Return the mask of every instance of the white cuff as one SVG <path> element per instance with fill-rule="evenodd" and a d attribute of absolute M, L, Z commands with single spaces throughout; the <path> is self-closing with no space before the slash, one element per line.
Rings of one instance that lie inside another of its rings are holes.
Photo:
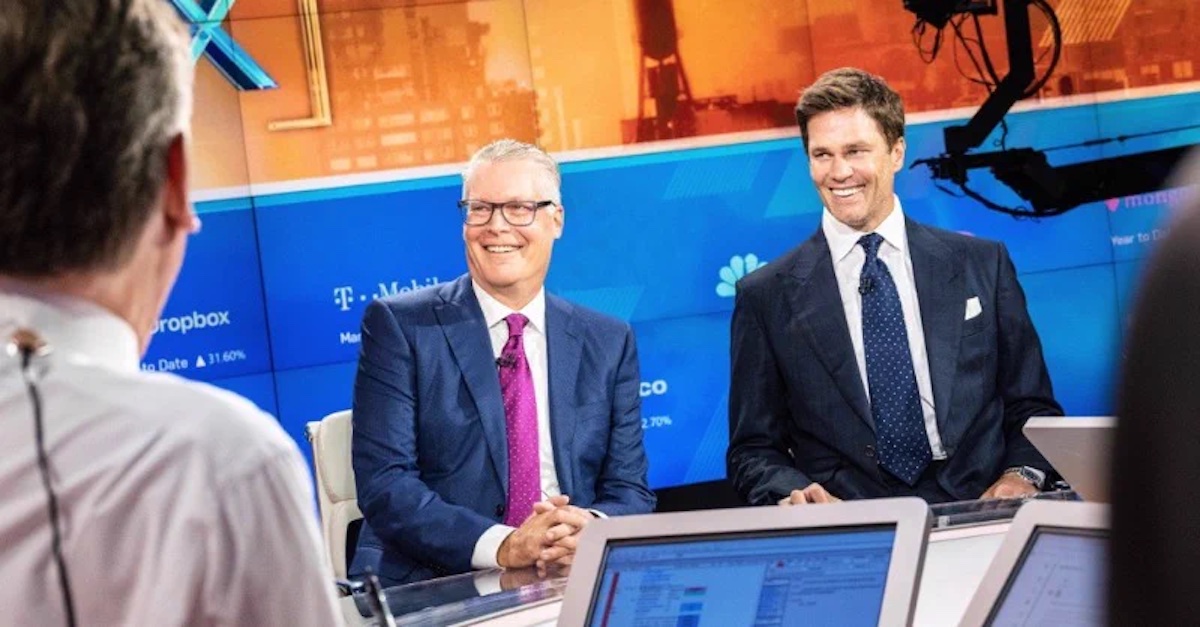
<path fill-rule="evenodd" d="M 472 568 L 477 569 L 498 568 L 498 551 L 503 541 L 516 529 L 507 525 L 497 524 L 489 528 L 480 536 L 475 545 L 471 561 Z"/>
<path fill-rule="evenodd" d="M 597 518 L 605 519 L 609 517 L 603 512 L 595 509 L 589 509 L 585 510 L 593 514 Z"/>
<path fill-rule="evenodd" d="M 480 596 L 486 596 L 492 594 L 498 593 L 502 591 L 501 580 L 501 571 L 489 570 L 482 572 L 476 573 L 474 577 L 474 585 L 476 590 Z"/>

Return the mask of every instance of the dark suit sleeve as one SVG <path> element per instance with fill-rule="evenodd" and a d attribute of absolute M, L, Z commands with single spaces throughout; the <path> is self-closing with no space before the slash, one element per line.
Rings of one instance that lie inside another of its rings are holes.
<path fill-rule="evenodd" d="M 596 501 L 589 507 L 610 516 L 653 512 L 657 498 L 647 485 L 648 461 L 645 453 L 641 413 L 640 376 L 636 344 L 632 330 L 627 325 L 613 392 L 613 410 L 608 445 L 608 453 L 596 484 Z"/>
<path fill-rule="evenodd" d="M 1004 403 L 1003 425 L 1006 443 L 1003 467 L 1030 466 L 1053 476 L 1052 467 L 1021 432 L 1029 416 L 1062 415 L 1062 409 L 1054 397 L 1039 338 L 1028 313 L 1024 293 L 1017 279 L 1014 266 L 1004 246 L 1000 245 L 998 264 L 997 292 L 998 340 L 997 389 Z"/>
<path fill-rule="evenodd" d="M 789 416 L 785 385 L 764 329 L 758 305 L 739 284 L 731 325 L 731 376 L 729 398 L 730 444 L 727 453 L 728 474 L 735 489 L 749 504 L 774 504 L 795 489 L 802 489 L 811 483 L 810 479 L 795 467 L 786 437 L 785 422 Z"/>
<path fill-rule="evenodd" d="M 416 360 L 412 346 L 393 314 L 383 302 L 375 301 L 366 310 L 362 327 L 362 349 L 354 388 L 352 454 L 359 506 L 368 524 L 387 545 L 398 548 L 411 558 L 442 569 L 458 572 L 469 570 L 475 543 L 486 530 L 496 523 L 467 508 L 447 503 L 421 480 L 417 449 L 416 408 L 419 401 L 417 393 Z"/>

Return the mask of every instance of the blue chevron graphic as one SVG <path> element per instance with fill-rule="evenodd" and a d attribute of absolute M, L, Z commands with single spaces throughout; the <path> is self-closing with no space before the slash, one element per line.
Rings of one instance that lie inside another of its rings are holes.
<path fill-rule="evenodd" d="M 202 0 L 199 4 L 194 0 L 169 0 L 174 8 L 188 24 L 192 36 L 191 49 L 193 61 L 198 60 L 202 55 L 208 57 L 219 71 L 234 85 L 242 91 L 272 89 L 279 87 L 276 81 L 242 48 L 221 27 L 221 22 L 225 19 L 236 0 Z"/>

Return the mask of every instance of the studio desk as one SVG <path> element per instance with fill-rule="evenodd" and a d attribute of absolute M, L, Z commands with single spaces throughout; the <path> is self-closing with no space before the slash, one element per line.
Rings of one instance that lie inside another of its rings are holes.
<path fill-rule="evenodd" d="M 476 572 L 391 588 L 385 592 L 397 626 L 484 625 L 488 627 L 538 627 L 555 625 L 568 578 L 558 572 L 540 578 L 531 569 L 505 572 L 498 570 Z M 1013 518 L 1024 499 L 967 501 L 931 506 L 933 520 L 924 562 L 913 624 L 923 627 L 956 627 L 1000 544 Z M 366 600 L 348 596 L 340 600 L 347 625 L 354 627 L 379 624 L 369 616 Z M 1036 499 L 1077 500 L 1073 492 L 1042 493 Z"/>

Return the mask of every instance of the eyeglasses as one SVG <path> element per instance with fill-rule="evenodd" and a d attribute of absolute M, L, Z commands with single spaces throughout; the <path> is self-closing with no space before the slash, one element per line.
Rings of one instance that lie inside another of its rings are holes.
<path fill-rule="evenodd" d="M 480 200 L 474 200 L 466 199 L 457 203 L 463 215 L 463 220 L 466 225 L 477 226 L 489 224 L 495 210 L 500 209 L 504 219 L 509 225 L 518 227 L 531 225 L 534 221 L 538 210 L 558 204 L 554 201 L 513 201 L 498 203 Z"/>

